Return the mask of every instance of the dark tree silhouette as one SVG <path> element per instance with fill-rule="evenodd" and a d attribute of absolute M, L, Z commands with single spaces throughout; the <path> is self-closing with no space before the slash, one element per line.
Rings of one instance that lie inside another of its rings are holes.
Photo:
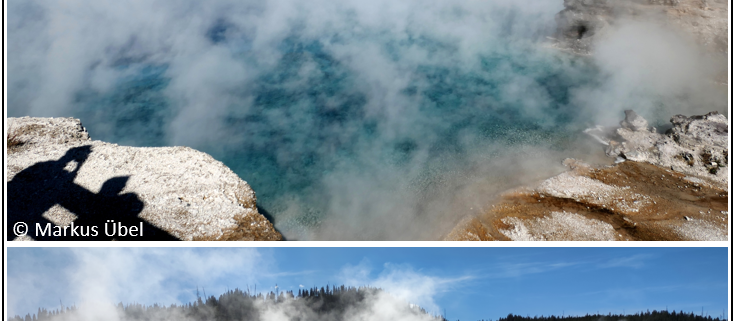
<path fill-rule="evenodd" d="M 347 312 L 351 309 L 362 308 L 368 298 L 381 292 L 379 288 L 365 287 L 328 287 L 300 289 L 296 297 L 291 291 L 280 292 L 277 296 L 275 292 L 253 294 L 238 289 L 230 290 L 218 297 L 213 296 L 207 297 L 204 301 L 199 297 L 195 302 L 167 307 L 159 305 L 146 306 L 136 303 L 124 305 L 120 302 L 117 306 L 118 314 L 123 321 L 150 321 L 173 320 L 200 321 L 261 320 L 262 306 L 287 307 L 298 310 L 300 317 L 293 321 L 314 321 L 321 320 L 338 321 L 347 319 Z M 77 309 L 73 307 L 63 310 L 47 311 L 41 308 L 37 314 L 24 317 L 17 316 L 7 319 L 11 321 L 47 321 L 74 320 Z M 411 307 L 407 304 L 404 313 L 419 315 L 429 315 L 426 310 L 416 307 Z M 447 321 L 439 316 L 429 316 L 439 321 Z"/>
<path fill-rule="evenodd" d="M 722 319 L 709 316 L 696 315 L 692 312 L 688 313 L 671 311 L 655 311 L 639 312 L 635 314 L 611 314 L 603 315 L 599 314 L 580 316 L 565 316 L 561 317 L 555 316 L 536 316 L 532 317 L 509 314 L 508 316 L 499 319 L 496 321 L 618 321 L 622 320 L 631 321 L 722 321 Z"/>

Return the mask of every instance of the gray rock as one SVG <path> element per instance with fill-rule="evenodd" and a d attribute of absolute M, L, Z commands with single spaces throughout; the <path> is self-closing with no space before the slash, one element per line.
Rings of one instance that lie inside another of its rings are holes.
<path fill-rule="evenodd" d="M 648 121 L 642 117 L 632 110 L 625 110 L 625 115 L 626 115 L 624 120 L 619 123 L 622 127 L 630 129 L 634 131 L 638 131 L 647 130 L 648 126 Z"/>
<path fill-rule="evenodd" d="M 649 0 L 648 2 L 651 4 L 659 5 L 672 6 L 677 6 L 680 4 L 680 0 Z"/>
<path fill-rule="evenodd" d="M 713 112 L 700 116 L 687 117 L 683 115 L 676 115 L 671 118 L 671 123 L 675 126 L 664 134 L 642 130 L 646 125 L 646 120 L 642 121 L 641 117 L 627 111 L 625 120 L 621 122 L 622 127 L 616 131 L 620 138 L 611 142 L 605 151 L 608 157 L 621 157 L 629 160 L 648 163 L 668 168 L 685 174 L 704 178 L 722 188 L 727 188 L 729 167 L 728 154 L 728 119 L 723 115 Z"/>
<path fill-rule="evenodd" d="M 719 53 L 725 57 L 728 51 L 728 14 L 729 10 L 727 1 L 712 1 L 708 2 L 691 0 L 687 1 L 675 0 L 564 0 L 564 9 L 557 14 L 555 18 L 557 27 L 554 33 L 553 46 L 565 51 L 583 55 L 591 54 L 596 42 L 615 26 L 632 20 L 658 22 L 663 22 L 668 28 L 684 31 L 690 34 L 702 45 L 710 51 Z"/>
<path fill-rule="evenodd" d="M 612 20 L 612 13 L 613 5 L 607 0 L 565 0 L 564 3 L 565 8 L 557 14 L 555 18 L 557 26 L 557 29 L 555 37 L 558 42 L 557 46 L 574 52 L 580 54 L 590 54 L 591 49 L 596 35 L 609 26 Z"/>
<path fill-rule="evenodd" d="M 79 120 L 71 118 L 8 118 L 8 142 L 11 138 L 18 143 L 8 149 L 7 165 L 8 219 L 8 240 L 15 238 L 11 226 L 21 221 L 29 225 L 30 231 L 25 239 L 48 240 L 216 240 L 230 239 L 253 240 L 280 240 L 281 236 L 264 216 L 258 213 L 255 194 L 251 187 L 223 164 L 207 154 L 185 147 L 167 147 L 153 148 L 121 146 L 91 139 Z M 143 236 L 122 235 L 119 229 L 113 234 L 110 221 L 143 230 Z M 64 235 L 39 235 L 35 229 L 36 223 L 61 231 L 67 225 Z M 86 236 L 72 233 L 72 227 L 97 227 L 96 237 L 90 230 Z"/>

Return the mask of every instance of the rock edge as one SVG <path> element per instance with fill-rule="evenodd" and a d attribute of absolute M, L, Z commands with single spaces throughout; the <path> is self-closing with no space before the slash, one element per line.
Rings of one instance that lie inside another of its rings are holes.
<path fill-rule="evenodd" d="M 57 226 L 66 226 L 85 217 L 87 222 L 100 222 L 105 206 L 92 206 L 93 201 L 76 202 L 63 186 L 69 186 L 85 195 L 85 200 L 100 199 L 108 200 L 128 197 L 132 212 L 138 212 L 137 219 L 180 240 L 281 240 L 282 236 L 264 216 L 257 212 L 255 191 L 227 167 L 207 154 L 187 147 L 131 147 L 92 140 L 78 118 L 8 118 L 7 180 L 8 184 L 8 223 L 24 220 L 50 222 Z M 72 151 L 84 151 L 84 156 L 67 156 Z M 51 237 L 55 240 L 66 240 L 66 237 Z M 63 177 L 69 177 L 69 182 L 62 182 Z M 47 171 L 32 171 L 31 167 Z M 113 193 L 103 197 L 112 188 Z M 26 236 L 19 240 L 35 238 Z M 14 237 L 8 232 L 9 240 Z"/>

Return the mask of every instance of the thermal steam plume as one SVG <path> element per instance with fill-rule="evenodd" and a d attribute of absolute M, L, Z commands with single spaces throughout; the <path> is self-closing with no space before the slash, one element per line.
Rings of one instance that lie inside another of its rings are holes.
<path fill-rule="evenodd" d="M 329 286 L 301 289 L 296 293 L 289 291 L 262 293 L 245 292 L 239 289 L 231 290 L 219 296 L 198 297 L 196 301 L 186 304 L 165 306 L 156 304 L 149 306 L 133 303 L 125 305 L 121 302 L 115 306 L 107 305 L 109 310 L 101 314 L 99 305 L 79 307 L 74 306 L 53 310 L 41 309 L 29 318 L 40 321 L 92 320 L 101 319 L 119 321 L 147 320 L 152 321 L 180 320 L 189 321 L 218 320 L 258 320 L 269 321 L 292 320 L 315 321 L 319 320 L 334 321 L 366 321 L 377 320 L 420 321 L 445 321 L 443 317 L 430 314 L 419 306 L 403 301 L 380 289 L 372 287 Z M 23 321 L 29 317 L 14 316 L 8 321 Z"/>
<path fill-rule="evenodd" d="M 562 158 L 586 158 L 600 149 L 588 146 L 580 132 L 589 126 L 617 124 L 623 110 L 633 109 L 655 124 L 664 123 L 674 114 L 696 114 L 727 109 L 725 92 L 709 87 L 706 80 L 714 69 L 692 42 L 656 24 L 622 23 L 595 44 L 593 58 L 572 57 L 543 46 L 542 40 L 555 29 L 554 15 L 564 8 L 561 0 L 362 1 L 224 0 L 203 2 L 162 0 L 121 3 L 98 1 L 9 1 L 8 6 L 8 116 L 60 116 L 81 118 L 93 138 L 128 145 L 158 146 L 185 145 L 207 152 L 231 168 L 257 191 L 259 206 L 270 213 L 286 239 L 362 240 L 401 240 L 438 239 L 465 215 L 476 214 L 499 192 L 560 173 Z"/>

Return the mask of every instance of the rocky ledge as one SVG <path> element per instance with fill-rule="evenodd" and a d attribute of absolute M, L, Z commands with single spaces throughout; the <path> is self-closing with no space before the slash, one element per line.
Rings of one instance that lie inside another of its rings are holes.
<path fill-rule="evenodd" d="M 690 35 L 711 52 L 721 53 L 724 57 L 728 51 L 728 1 L 724 0 L 564 0 L 564 9 L 556 15 L 557 29 L 555 35 L 555 46 L 561 49 L 584 55 L 590 54 L 596 40 L 602 37 L 618 23 L 631 20 L 650 21 L 658 21 L 674 29 L 683 31 Z"/>
<path fill-rule="evenodd" d="M 678 115 L 671 118 L 672 127 L 663 134 L 648 126 L 648 122 L 632 111 L 627 111 L 620 128 L 596 128 L 585 131 L 605 145 L 606 154 L 617 159 L 616 165 L 596 168 L 577 160 L 568 159 L 563 162 L 570 170 L 530 187 L 525 187 L 507 192 L 487 210 L 479 215 L 465 218 L 446 236 L 445 240 L 658 240 L 699 240 L 724 241 L 728 239 L 728 119 L 718 113 L 689 117 Z"/>
<path fill-rule="evenodd" d="M 255 194 L 251 187 L 223 164 L 207 154 L 185 147 L 168 147 L 146 148 L 121 146 L 91 139 L 79 120 L 71 118 L 8 118 L 7 158 L 8 240 L 281 240 L 282 236 L 264 216 L 258 213 Z"/>
<path fill-rule="evenodd" d="M 647 128 L 648 122 L 631 110 L 626 110 L 626 120 L 621 122 L 622 127 L 617 129 L 606 145 L 606 154 L 610 157 L 648 163 L 671 169 L 671 170 L 693 176 L 699 177 L 724 190 L 728 188 L 728 160 L 729 156 L 728 141 L 728 120 L 724 115 L 714 112 L 701 116 L 687 117 L 683 115 L 677 115 L 671 118 L 672 127 L 664 134 L 658 134 L 654 128 Z"/>

